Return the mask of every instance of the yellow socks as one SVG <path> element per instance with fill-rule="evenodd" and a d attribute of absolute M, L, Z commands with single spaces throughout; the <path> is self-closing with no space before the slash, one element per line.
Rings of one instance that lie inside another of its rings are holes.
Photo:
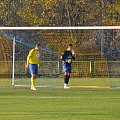
<path fill-rule="evenodd" d="M 35 88 L 35 79 L 31 78 L 31 88 Z"/>

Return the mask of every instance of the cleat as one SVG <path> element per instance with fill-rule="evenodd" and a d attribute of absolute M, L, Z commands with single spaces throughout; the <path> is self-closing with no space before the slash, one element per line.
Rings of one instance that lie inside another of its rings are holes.
<path fill-rule="evenodd" d="M 64 87 L 64 89 L 68 89 L 71 88 L 67 85 L 69 84 L 64 83 L 63 89 Z"/>
<path fill-rule="evenodd" d="M 70 87 L 68 85 L 64 85 L 64 89 L 69 89 Z"/>
<path fill-rule="evenodd" d="M 33 89 L 31 86 L 31 90 L 36 90 L 35 86 Z"/>
<path fill-rule="evenodd" d="M 64 89 L 69 89 L 71 87 L 65 86 L 64 85 Z"/>

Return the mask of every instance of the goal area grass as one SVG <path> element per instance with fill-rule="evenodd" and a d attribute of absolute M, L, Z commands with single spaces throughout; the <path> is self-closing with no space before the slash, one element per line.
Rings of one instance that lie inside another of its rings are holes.
<path fill-rule="evenodd" d="M 119 87 L 120 85 L 120 78 L 100 78 L 102 77 L 98 78 L 89 78 L 85 77 L 87 78 L 70 78 L 69 84 L 71 88 L 106 88 Z M 37 78 L 36 79 L 36 86 L 39 87 L 55 87 L 55 88 L 60 86 L 61 87 L 63 86 L 64 78 L 51 78 L 43 77 L 45 78 L 41 77 L 41 78 L 39 77 Z M 30 76 L 29 78 L 27 77 L 16 77 L 14 81 L 14 86 L 26 86 L 30 87 Z M 12 85 L 12 79 L 10 78 L 0 78 L 0 85 L 1 87 L 10 86 Z"/>

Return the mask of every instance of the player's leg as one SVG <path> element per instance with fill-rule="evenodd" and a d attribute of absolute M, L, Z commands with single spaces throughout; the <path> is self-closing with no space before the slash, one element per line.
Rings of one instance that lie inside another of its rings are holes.
<path fill-rule="evenodd" d="M 35 80 L 38 73 L 38 65 L 36 63 L 34 66 L 33 79 L 32 78 L 33 82 L 33 88 L 31 89 L 36 90 L 35 85 Z"/>
<path fill-rule="evenodd" d="M 70 76 L 72 71 L 72 67 L 69 67 L 68 70 L 68 84 L 69 82 Z"/>
<path fill-rule="evenodd" d="M 69 78 L 69 74 L 70 73 L 66 72 L 64 74 L 64 88 L 70 88 L 68 86 Z"/>
<path fill-rule="evenodd" d="M 68 73 L 66 71 L 64 74 L 64 83 L 67 84 L 68 84 Z"/>
<path fill-rule="evenodd" d="M 33 90 L 37 89 L 35 87 L 35 74 L 33 72 L 31 75 L 31 89 Z"/>
<path fill-rule="evenodd" d="M 67 78 L 68 81 L 66 82 L 69 83 L 70 75 L 70 73 L 68 73 L 68 80 Z M 69 89 L 70 87 L 68 85 L 67 83 L 67 86 Z"/>
<path fill-rule="evenodd" d="M 35 85 L 35 79 L 38 72 L 38 66 L 33 64 L 30 64 L 29 67 L 31 75 L 31 88 L 32 90 L 36 90 Z"/>
<path fill-rule="evenodd" d="M 66 63 L 63 61 L 62 62 L 62 70 L 64 74 L 64 88 L 67 88 L 68 82 L 68 75 Z"/>
<path fill-rule="evenodd" d="M 70 77 L 70 75 L 72 71 L 72 67 L 71 66 L 67 67 L 66 68 L 65 77 L 66 75 L 65 79 L 66 77 L 65 81 L 66 81 L 64 85 L 64 88 L 70 88 L 68 85 Z"/>

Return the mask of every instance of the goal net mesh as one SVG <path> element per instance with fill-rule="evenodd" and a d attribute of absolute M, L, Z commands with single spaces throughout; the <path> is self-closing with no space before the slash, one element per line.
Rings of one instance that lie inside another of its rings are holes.
<path fill-rule="evenodd" d="M 73 67 L 71 76 L 70 85 L 72 87 L 119 87 L 120 85 L 120 29 L 68 29 L 64 30 L 64 29 L 50 30 L 44 29 L 45 30 L 39 29 L 41 30 L 1 30 L 0 35 L 0 42 L 1 46 L 0 51 L 1 54 L 0 59 L 0 86 L 10 86 L 11 84 L 15 86 L 30 86 L 30 75 L 29 70 L 25 68 L 26 63 L 26 59 L 29 52 L 34 47 L 37 42 L 40 42 L 42 47 L 41 50 L 40 64 L 40 68 L 39 73 L 36 79 L 36 86 L 47 87 L 58 87 L 63 85 L 63 79 L 64 75 L 62 72 L 62 66 L 60 58 L 62 54 L 67 48 L 68 43 L 72 43 L 76 55 L 76 59 L 71 66 Z"/>

